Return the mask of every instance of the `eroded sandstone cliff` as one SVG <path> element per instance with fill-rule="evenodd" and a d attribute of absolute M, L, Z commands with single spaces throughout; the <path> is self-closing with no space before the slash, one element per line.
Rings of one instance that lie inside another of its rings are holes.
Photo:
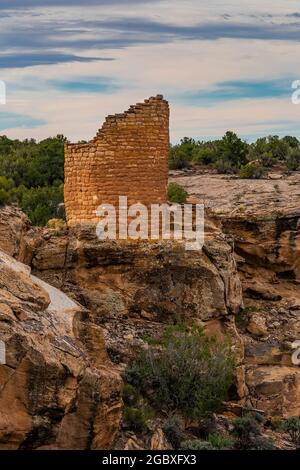
<path fill-rule="evenodd" d="M 1 252 L 2 274 L 0 281 L 0 332 L 7 349 L 7 365 L 0 365 L 1 380 L 0 397 L 1 405 L 0 448 L 110 448 L 118 434 L 122 408 L 121 396 L 122 374 L 126 365 L 146 345 L 145 338 L 160 334 L 166 324 L 181 321 L 203 325 L 208 333 L 221 338 L 230 337 L 237 363 L 236 384 L 231 394 L 231 402 L 227 406 L 228 413 L 238 413 L 242 406 L 261 410 L 271 419 L 300 415 L 300 369 L 291 362 L 292 342 L 300 337 L 299 320 L 300 306 L 298 276 L 298 225 L 291 228 L 288 214 L 280 214 L 280 237 L 277 213 L 271 211 L 268 218 L 248 214 L 228 215 L 212 213 L 207 219 L 205 245 L 202 252 L 186 252 L 183 245 L 168 242 L 146 243 L 98 242 L 94 227 L 88 225 L 70 229 L 40 229 L 31 227 L 26 218 L 15 207 L 1 210 L 2 225 L 8 228 L 0 237 L 0 247 L 31 268 L 35 278 L 23 267 L 20 273 L 13 261 Z M 61 297 L 56 309 L 51 308 L 51 286 L 57 288 Z M 138 444 L 131 439 L 120 447 L 132 448 Z M 153 442 L 157 441 L 161 430 L 154 430 Z"/>
<path fill-rule="evenodd" d="M 0 338 L 4 352 L 0 366 L 0 449 L 64 449 L 111 448 L 118 429 L 121 413 L 122 380 L 107 356 L 101 331 L 96 325 L 89 324 L 88 315 L 84 308 L 61 292 L 30 274 L 30 268 L 16 261 L 1 250 L 0 255 Z M 5 237 L 4 246 L 16 248 L 10 242 L 9 237 Z M 17 212 L 11 211 L 15 215 L 11 221 L 15 225 Z M 26 221 L 22 215 L 21 222 Z"/>

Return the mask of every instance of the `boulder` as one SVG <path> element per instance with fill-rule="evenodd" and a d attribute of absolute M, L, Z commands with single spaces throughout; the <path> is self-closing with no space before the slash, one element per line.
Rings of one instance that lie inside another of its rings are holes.
<path fill-rule="evenodd" d="M 0 449 L 110 449 L 118 430 L 122 405 L 121 400 L 122 382 L 119 374 L 110 363 L 104 350 L 96 354 L 91 341 L 84 342 L 83 325 L 86 331 L 94 327 L 88 323 L 88 315 L 83 308 L 60 291 L 31 275 L 29 269 L 0 250 L 0 332 L 1 350 L 0 373 Z M 100 342 L 97 349 L 105 346 Z"/>

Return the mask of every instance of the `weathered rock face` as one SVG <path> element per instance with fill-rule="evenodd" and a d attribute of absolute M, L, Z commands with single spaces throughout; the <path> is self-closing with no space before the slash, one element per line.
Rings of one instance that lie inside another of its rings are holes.
<path fill-rule="evenodd" d="M 100 328 L 89 323 L 88 312 L 61 292 L 30 275 L 30 269 L 0 251 L 0 337 L 2 348 L 0 371 L 0 449 L 102 449 L 111 448 L 118 429 L 121 411 L 121 396 L 122 382 L 119 375 L 107 358 Z M 88 329 L 88 341 L 81 341 Z"/>
<path fill-rule="evenodd" d="M 34 274 L 45 282 L 63 291 L 76 302 L 71 317 L 63 310 L 68 308 L 61 299 L 55 311 L 49 307 L 51 289 L 31 280 L 28 273 L 11 274 L 7 266 L 1 270 L 0 283 L 12 279 L 8 288 L 0 289 L 0 311 L 6 315 L 0 322 L 0 340 L 4 341 L 8 356 L 13 358 L 13 363 L 0 366 L 1 387 L 0 410 L 10 410 L 0 416 L 0 447 L 11 448 L 110 448 L 117 432 L 121 407 L 120 393 L 121 381 L 119 373 L 145 344 L 145 338 L 160 333 L 167 322 L 180 321 L 202 324 L 208 333 L 221 339 L 229 335 L 237 358 L 236 385 L 231 397 L 241 406 L 249 406 L 263 410 L 268 418 L 294 416 L 300 413 L 299 381 L 300 369 L 291 362 L 293 341 L 300 338 L 300 301 L 298 279 L 280 275 L 297 261 L 297 250 L 282 250 L 286 237 L 274 239 L 274 220 L 264 220 L 268 227 L 261 225 L 264 219 L 252 217 L 258 228 L 249 231 L 246 218 L 222 214 L 217 223 L 207 220 L 205 245 L 202 252 L 186 252 L 183 245 L 166 242 L 151 243 L 99 242 L 92 226 L 57 230 L 25 228 L 22 233 L 21 249 L 15 251 L 15 256 L 31 266 Z M 247 256 L 240 251 L 234 254 L 233 250 L 241 241 L 243 236 L 254 250 L 262 245 L 268 256 Z M 228 234 L 224 235 L 217 226 L 222 222 Z M 282 253 L 280 264 L 276 259 L 276 251 Z M 251 313 L 240 311 L 244 303 Z M 127 447 L 143 446 L 132 441 Z M 36 375 L 38 379 L 34 389 L 32 383 Z M 4 319 L 11 315 L 11 323 Z M 29 390 L 34 390 L 32 399 Z"/>
<path fill-rule="evenodd" d="M 174 175 L 174 180 L 182 184 L 196 200 L 204 202 L 222 230 L 232 238 L 234 245 L 239 274 L 243 287 L 245 307 L 252 307 L 236 317 L 237 330 L 244 345 L 243 373 L 240 377 L 241 402 L 262 410 L 269 416 L 284 417 L 300 415 L 299 381 L 300 377 L 300 368 L 292 363 L 292 343 L 300 338 L 300 270 L 300 213 L 299 209 L 300 199 L 299 189 L 300 173 L 269 175 L 269 179 L 261 180 L 243 180 L 222 175 L 210 174 L 196 174 Z"/>
<path fill-rule="evenodd" d="M 23 243 L 25 234 L 30 230 L 30 222 L 26 215 L 22 211 L 16 207 L 10 206 L 7 206 L 0 208 L 0 249 L 4 250 L 9 255 L 17 257 L 22 251 L 24 246 Z"/>
<path fill-rule="evenodd" d="M 300 211 L 296 211 L 283 213 L 281 215 L 272 213 L 263 217 L 259 215 L 250 217 L 240 215 L 235 217 L 227 218 L 222 220 L 222 224 L 225 232 L 230 234 L 234 237 L 235 241 L 236 252 L 245 259 L 250 266 L 263 267 L 272 271 L 281 279 L 300 280 Z"/>
<path fill-rule="evenodd" d="M 133 347 L 140 344 L 142 336 L 162 327 L 163 324 L 176 321 L 205 322 L 212 319 L 225 317 L 231 313 L 239 311 L 242 304 L 241 286 L 237 273 L 231 247 L 220 232 L 215 238 L 208 238 L 204 250 L 197 252 L 185 251 L 184 245 L 175 245 L 171 242 L 141 243 L 100 242 L 96 237 L 95 228 L 90 227 L 70 230 L 68 234 L 62 236 L 46 230 L 35 249 L 32 264 L 35 274 L 39 277 L 71 294 L 91 311 L 95 323 L 103 325 L 106 331 L 107 345 L 112 358 L 117 362 L 125 362 Z"/>
<path fill-rule="evenodd" d="M 247 265 L 272 271 L 281 280 L 300 280 L 300 196 L 299 192 L 300 172 L 295 172 L 290 175 L 279 174 L 274 175 L 270 172 L 269 179 L 261 180 L 243 180 L 222 175 L 210 174 L 205 175 L 193 174 L 184 176 L 178 175 L 172 179 L 182 184 L 196 200 L 203 202 L 209 209 L 210 213 L 219 221 L 222 230 L 234 239 L 236 253 L 245 259 Z M 279 177 L 275 182 L 273 176 Z"/>

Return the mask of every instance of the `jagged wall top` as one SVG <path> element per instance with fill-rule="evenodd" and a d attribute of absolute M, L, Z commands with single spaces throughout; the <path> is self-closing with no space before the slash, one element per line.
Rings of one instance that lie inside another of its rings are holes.
<path fill-rule="evenodd" d="M 65 144 L 65 204 L 68 223 L 73 224 L 89 221 L 97 221 L 95 210 L 101 203 L 118 204 L 118 196 L 127 196 L 129 203 L 141 202 L 146 205 L 165 202 L 167 198 L 166 194 L 168 174 L 169 129 L 169 104 L 160 94 L 132 106 L 125 113 L 108 116 L 95 138 L 85 144 Z"/>

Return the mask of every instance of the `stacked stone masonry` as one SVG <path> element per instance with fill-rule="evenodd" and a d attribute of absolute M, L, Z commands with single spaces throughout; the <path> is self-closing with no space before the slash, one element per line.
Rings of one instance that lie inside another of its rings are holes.
<path fill-rule="evenodd" d="M 100 204 L 112 204 L 117 207 L 120 196 L 127 196 L 129 205 L 135 203 L 141 203 L 147 206 L 166 202 L 167 198 L 169 135 L 169 107 L 168 102 L 158 95 L 133 106 L 123 114 L 108 116 L 94 139 L 88 143 L 66 144 L 65 149 L 65 205 L 68 224 L 72 225 L 87 222 L 97 222 L 96 209 Z"/>

